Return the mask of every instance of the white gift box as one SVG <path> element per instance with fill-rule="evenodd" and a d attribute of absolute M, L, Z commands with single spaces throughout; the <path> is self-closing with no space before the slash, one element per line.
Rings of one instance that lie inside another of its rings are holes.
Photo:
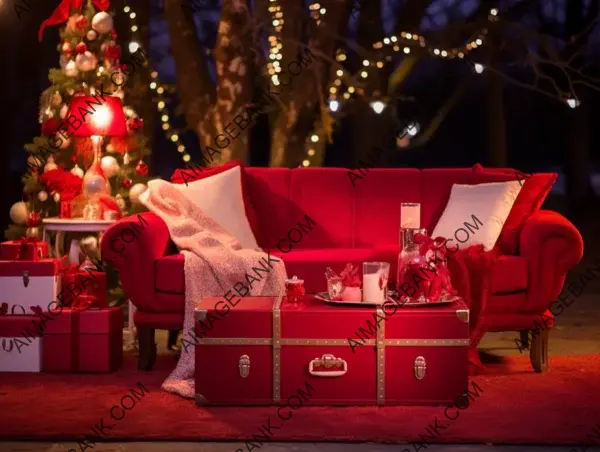
<path fill-rule="evenodd" d="M 32 315 L 31 307 L 39 306 L 42 310 L 47 311 L 51 302 L 57 300 L 57 296 L 60 292 L 59 260 L 55 259 L 43 259 L 36 261 L 0 261 L 0 304 L 8 303 L 8 314 L 20 315 L 24 314 Z"/>
<path fill-rule="evenodd" d="M 42 337 L 26 339 L 22 337 L 10 338 L 3 338 L 0 338 L 0 372 L 41 372 L 42 366 Z M 13 340 L 18 339 L 28 345 L 17 345 Z"/>
<path fill-rule="evenodd" d="M 33 316 L 15 316 L 7 315 L 5 316 L 0 316 L 0 372 L 41 372 L 42 368 L 42 337 L 30 337 L 30 334 L 36 334 L 36 328 L 32 325 L 32 320 L 40 320 Z M 32 332 L 25 336 L 22 331 L 26 328 Z"/>

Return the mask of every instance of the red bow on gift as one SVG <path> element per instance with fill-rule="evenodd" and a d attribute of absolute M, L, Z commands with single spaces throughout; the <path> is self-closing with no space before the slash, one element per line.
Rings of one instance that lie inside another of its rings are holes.
<path fill-rule="evenodd" d="M 44 29 L 48 26 L 64 23 L 69 17 L 70 11 L 72 9 L 81 10 L 83 4 L 83 0 L 63 0 L 57 7 L 49 18 L 43 21 L 38 32 L 38 38 L 41 42 L 43 35 Z M 92 0 L 93 5 L 97 10 L 104 11 L 108 10 L 110 4 L 109 0 Z"/>
<path fill-rule="evenodd" d="M 19 252 L 17 258 L 17 260 L 21 260 L 21 259 L 25 260 L 27 259 L 23 256 L 26 256 L 27 252 L 27 245 L 30 244 L 34 244 L 34 245 L 40 241 L 41 240 L 37 237 L 31 237 L 27 238 L 21 238 L 20 241 L 20 247 Z"/>

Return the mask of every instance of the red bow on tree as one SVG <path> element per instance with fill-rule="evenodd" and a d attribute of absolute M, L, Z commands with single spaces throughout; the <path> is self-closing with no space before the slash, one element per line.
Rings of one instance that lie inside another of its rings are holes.
<path fill-rule="evenodd" d="M 57 7 L 49 18 L 43 21 L 39 28 L 38 35 L 39 42 L 42 40 L 44 30 L 48 26 L 64 23 L 69 18 L 70 10 L 72 9 L 81 10 L 83 4 L 83 0 L 63 0 Z M 108 10 L 110 4 L 109 0 L 92 0 L 93 5 L 97 10 L 104 11 Z"/>

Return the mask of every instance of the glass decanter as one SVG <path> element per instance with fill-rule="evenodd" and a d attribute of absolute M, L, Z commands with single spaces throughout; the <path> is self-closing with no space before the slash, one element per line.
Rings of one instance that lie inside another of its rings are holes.
<path fill-rule="evenodd" d="M 396 281 L 396 290 L 401 298 L 405 297 L 408 294 L 401 290 L 402 285 L 405 281 L 405 276 L 408 266 L 413 263 L 418 264 L 421 262 L 423 257 L 420 255 L 419 246 L 414 241 L 414 236 L 417 234 L 427 234 L 427 230 L 424 228 L 401 228 L 401 250 L 398 257 L 398 261 Z M 412 286 L 414 284 L 409 281 Z"/>

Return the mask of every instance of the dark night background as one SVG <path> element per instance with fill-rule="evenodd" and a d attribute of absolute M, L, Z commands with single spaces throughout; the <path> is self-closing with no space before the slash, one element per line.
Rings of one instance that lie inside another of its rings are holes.
<path fill-rule="evenodd" d="M 507 165 L 527 172 L 554 171 L 560 174 L 547 205 L 565 214 L 577 225 L 587 225 L 593 230 L 598 218 L 596 200 L 600 193 L 600 178 L 597 174 L 600 142 L 600 132 L 597 119 L 600 115 L 599 91 L 587 90 L 584 112 L 568 107 L 565 103 L 507 82 L 504 88 L 504 119 L 506 123 Z M 8 213 L 10 206 L 21 198 L 20 178 L 25 168 L 26 156 L 23 145 L 40 133 L 37 119 L 39 94 L 48 86 L 48 68 L 58 67 L 58 26 L 49 27 L 41 43 L 37 41 L 37 30 L 42 20 L 50 15 L 59 1 L 28 0 L 31 7 L 22 12 L 19 20 L 13 7 L 24 0 L 0 0 L 1 95 L 2 121 L 2 203 L 0 207 L 1 227 L 5 229 L 9 221 Z M 487 74 L 475 75 L 466 68 L 458 68 L 439 60 L 432 60 L 423 65 L 407 82 L 405 89 L 417 97 L 422 115 L 432 113 L 449 91 L 447 87 L 466 77 L 473 78 L 466 94 L 450 112 L 431 141 L 421 148 L 408 151 L 399 150 L 385 163 L 390 166 L 435 167 L 467 167 L 477 162 L 494 167 L 493 157 L 487 151 L 490 140 L 486 118 L 490 106 L 485 100 Z M 149 15 L 149 55 L 162 83 L 175 83 L 174 65 L 170 54 L 168 32 L 164 21 L 162 0 L 146 2 L 128 2 L 138 11 L 145 4 Z M 573 157 L 570 147 L 574 140 L 584 140 L 588 137 L 589 158 L 584 162 L 592 191 L 575 203 L 567 200 L 566 165 Z M 167 179 L 175 168 L 183 166 L 181 156 L 159 128 L 155 127 L 152 156 L 148 162 L 154 175 Z M 459 14 L 467 15 L 480 1 L 464 1 L 440 0 L 432 3 L 431 12 L 421 25 L 422 33 L 444 26 Z M 348 131 L 355 127 L 348 116 L 337 124 L 334 144 L 329 146 L 325 159 L 325 166 L 353 166 L 355 159 L 347 150 L 352 137 Z M 201 42 L 210 48 L 214 43 L 219 12 L 218 2 L 197 2 L 201 6 L 195 16 Z M 253 148 L 250 165 L 265 166 L 268 161 L 268 133 L 262 133 L 265 124 L 258 123 L 251 135 Z M 540 3 L 544 17 L 558 29 L 564 25 L 565 0 L 557 1 L 548 0 Z M 591 51 L 586 55 L 592 65 L 599 61 L 600 26 L 596 25 L 589 38 Z M 362 134 L 376 133 L 377 116 L 371 111 L 370 121 L 362 122 Z M 573 127 L 574 114 L 587 116 L 589 129 Z M 111 3 L 111 9 L 117 13 L 115 21 L 118 28 L 122 14 L 123 1 Z M 192 149 L 192 160 L 197 155 L 198 147 L 192 134 L 183 138 Z M 522 69 L 517 65 L 505 68 L 515 78 L 520 78 Z M 437 7 L 454 3 L 451 13 L 435 13 Z M 384 10 L 384 30 L 391 28 Z M 126 49 L 127 43 L 120 33 L 121 46 Z M 513 2 L 496 2 L 500 8 Z M 590 5 L 590 0 L 580 2 L 587 9 Z M 384 9 L 394 2 L 382 1 Z M 183 118 L 173 121 L 184 127 Z M 176 97 L 170 106 L 172 117 Z M 523 23 L 530 22 L 524 15 Z"/>

